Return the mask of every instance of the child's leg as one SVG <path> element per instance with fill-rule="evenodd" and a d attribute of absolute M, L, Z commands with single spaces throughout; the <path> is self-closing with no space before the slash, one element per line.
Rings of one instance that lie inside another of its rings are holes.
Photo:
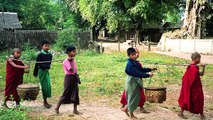
<path fill-rule="evenodd" d="M 203 113 L 200 114 L 201 120 L 205 120 L 206 118 Z"/>
<path fill-rule="evenodd" d="M 61 105 L 61 102 L 60 99 L 55 109 L 56 114 L 59 114 L 59 109 Z"/>
<path fill-rule="evenodd" d="M 16 102 L 16 106 L 19 106 L 20 104 L 20 98 L 16 89 L 13 93 L 13 97 L 15 102 Z"/>
<path fill-rule="evenodd" d="M 184 111 L 181 107 L 180 113 L 179 111 L 178 116 L 183 116 L 183 113 Z"/>
<path fill-rule="evenodd" d="M 134 112 L 130 112 L 130 118 L 134 120 L 135 119 L 137 119 L 136 115 L 135 117 L 133 113 Z"/>
<path fill-rule="evenodd" d="M 123 105 L 122 103 L 121 109 L 125 107 L 124 103 Z"/>
<path fill-rule="evenodd" d="M 77 104 L 74 103 L 74 107 L 73 112 L 75 114 L 80 114 L 80 113 L 77 109 Z"/>
<path fill-rule="evenodd" d="M 184 119 L 186 119 L 188 118 L 183 115 L 184 109 L 181 108 L 180 113 L 179 111 L 178 116 Z"/>
<path fill-rule="evenodd" d="M 128 112 L 128 110 L 127 106 L 123 105 L 121 109 L 122 111 L 126 113 L 127 116 L 130 116 Z"/>
<path fill-rule="evenodd" d="M 53 106 L 47 102 L 47 98 L 44 98 L 44 107 L 49 108 Z"/>

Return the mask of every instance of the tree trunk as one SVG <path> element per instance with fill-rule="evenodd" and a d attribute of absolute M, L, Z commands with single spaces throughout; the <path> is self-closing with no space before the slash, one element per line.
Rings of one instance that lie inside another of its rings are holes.
<path fill-rule="evenodd" d="M 188 33 L 186 33 L 188 38 L 193 38 L 191 39 L 199 38 L 199 40 L 202 36 L 201 30 L 202 26 L 201 25 L 203 24 L 201 24 L 203 20 L 204 17 L 201 16 L 203 16 L 201 12 L 205 7 L 204 5 L 205 1 L 205 0 L 200 1 L 198 0 L 187 0 L 186 3 L 186 7 L 184 17 L 184 22 L 183 27 L 186 31 Z"/>
<path fill-rule="evenodd" d="M 117 42 L 118 40 L 118 52 L 120 52 L 120 37 L 119 39 L 120 35 L 120 31 L 118 29 L 118 33 L 117 31 L 115 38 Z"/>
<path fill-rule="evenodd" d="M 136 29 L 135 44 L 135 48 L 138 43 L 139 45 L 139 33 L 140 33 L 138 29 Z"/>

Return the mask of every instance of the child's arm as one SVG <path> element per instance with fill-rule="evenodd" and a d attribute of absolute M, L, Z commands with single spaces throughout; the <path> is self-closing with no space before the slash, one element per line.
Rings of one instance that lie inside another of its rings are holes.
<path fill-rule="evenodd" d="M 29 67 L 27 65 L 21 66 L 22 65 L 17 65 L 14 63 L 12 58 L 9 58 L 8 61 L 12 66 L 16 68 L 19 68 L 24 69 Z"/>
<path fill-rule="evenodd" d="M 34 69 L 33 73 L 34 77 L 37 77 L 38 73 L 39 65 L 39 63 L 36 63 Z M 39 53 L 36 59 L 36 62 L 40 61 L 40 55 Z"/>
<path fill-rule="evenodd" d="M 203 69 L 199 72 L 200 76 L 203 76 L 205 71 L 205 64 L 201 64 L 202 68 Z"/>
<path fill-rule="evenodd" d="M 142 78 L 140 77 L 144 78 L 147 78 L 152 76 L 152 74 L 148 74 L 141 71 L 137 69 L 132 65 L 128 65 L 126 68 L 125 73 L 126 71 L 126 74 L 136 77 Z"/>

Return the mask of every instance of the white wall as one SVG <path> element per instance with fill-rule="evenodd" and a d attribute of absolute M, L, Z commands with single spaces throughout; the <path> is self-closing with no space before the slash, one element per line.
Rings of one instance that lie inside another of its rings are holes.
<path fill-rule="evenodd" d="M 163 40 L 161 46 L 161 50 L 172 51 L 188 52 L 190 53 L 196 51 L 202 53 L 213 53 L 213 40 L 211 39 L 171 39 L 167 38 Z"/>

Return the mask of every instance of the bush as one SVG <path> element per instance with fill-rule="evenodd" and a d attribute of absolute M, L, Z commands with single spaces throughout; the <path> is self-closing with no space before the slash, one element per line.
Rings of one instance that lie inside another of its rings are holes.
<path fill-rule="evenodd" d="M 54 49 L 57 50 L 61 51 L 59 50 L 64 49 L 65 49 L 67 45 L 72 45 L 77 46 L 77 41 L 74 34 L 74 30 L 73 30 L 69 28 L 67 29 L 65 29 L 59 32 L 58 37 L 57 41 L 56 39 L 56 44 L 54 45 Z"/>
<path fill-rule="evenodd" d="M 21 57 L 21 59 L 26 60 L 35 60 L 37 55 L 37 53 L 36 49 L 29 45 L 31 44 L 27 43 L 23 45 L 22 44 L 22 49 L 23 51 Z"/>

